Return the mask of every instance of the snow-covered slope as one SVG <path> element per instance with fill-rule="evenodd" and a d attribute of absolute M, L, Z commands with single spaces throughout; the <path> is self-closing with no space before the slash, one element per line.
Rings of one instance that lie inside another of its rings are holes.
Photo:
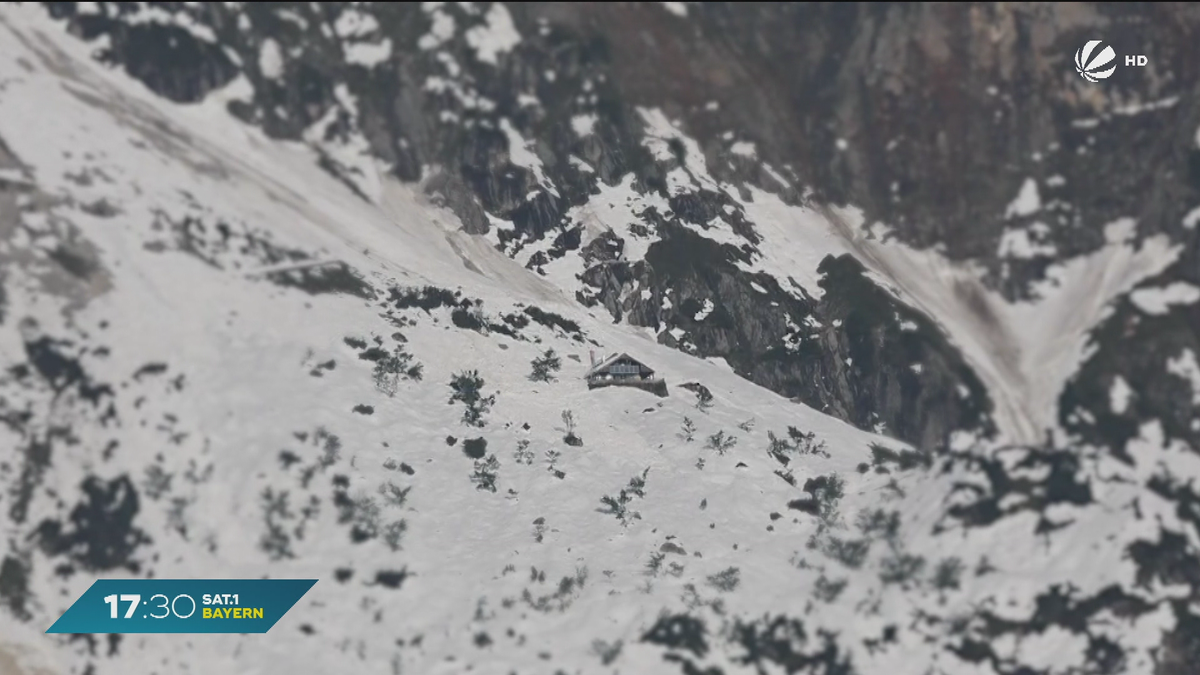
<path fill-rule="evenodd" d="M 765 432 L 793 425 L 814 432 L 837 453 L 809 459 L 796 473 L 797 480 L 835 471 L 846 475 L 868 458 L 869 436 L 762 390 L 721 368 L 658 345 L 643 335 L 584 314 L 554 288 L 480 241 L 456 231 L 455 218 L 426 206 L 406 186 L 390 186 L 386 209 L 370 208 L 317 168 L 304 149 L 273 144 L 213 106 L 187 108 L 163 103 L 81 58 L 82 45 L 60 40 L 26 13 L 5 15 L 3 112 L 0 130 L 18 170 L 37 187 L 9 192 L 16 228 L 5 255 L 29 262 L 6 270 L 6 317 L 21 317 L 25 331 L 5 330 L 3 350 L 9 369 L 27 361 L 29 345 L 49 338 L 53 354 L 80 367 L 79 380 L 40 372 L 8 377 L 6 410 L 30 412 L 30 419 L 4 432 L 10 456 L 7 504 L 23 503 L 23 517 L 5 523 L 29 577 L 19 600 L 29 626 L 9 633 L 35 633 L 100 574 L 174 576 L 306 576 L 323 581 L 269 638 L 125 638 L 107 667 L 126 672 L 186 668 L 329 672 L 361 659 L 368 673 L 402 662 L 416 672 L 457 672 L 469 662 L 494 672 L 545 666 L 542 652 L 560 664 L 589 661 L 594 640 L 635 642 L 684 585 L 735 566 L 753 603 L 738 612 L 765 610 L 756 599 L 775 597 L 778 613 L 790 606 L 780 577 L 804 580 L 788 563 L 796 536 L 773 536 L 768 515 L 799 495 L 763 456 Z M 65 552 L 76 572 L 63 580 L 26 531 L 72 508 L 85 479 L 136 491 L 137 515 L 131 522 L 93 525 L 105 541 L 74 546 Z M 456 328 L 448 311 L 397 310 L 383 291 L 391 285 L 459 289 L 492 316 L 533 305 L 580 322 L 583 341 L 533 322 L 514 337 Z M 654 364 L 672 385 L 702 381 L 716 399 L 711 412 L 697 412 L 686 389 L 664 400 L 633 390 L 587 391 L 580 376 L 589 350 L 628 351 Z M 276 249 L 347 263 L 380 292 L 371 299 L 344 294 L 311 294 L 262 279 L 261 269 L 277 269 Z M 371 366 L 347 340 L 377 338 L 389 349 L 400 344 L 424 367 L 422 381 L 405 381 L 391 399 L 375 388 Z M 447 404 L 451 374 L 476 369 L 498 398 L 481 429 L 462 425 L 460 406 Z M 472 484 L 473 461 L 446 435 L 483 438 L 500 463 L 495 494 Z M 641 520 L 624 527 L 599 502 L 648 469 Z M 378 512 L 379 528 L 407 523 L 395 551 L 379 536 L 352 547 L 346 508 Z M 667 540 L 687 548 L 669 582 L 654 585 L 644 566 Z M 558 383 L 530 383 L 529 362 L 550 347 L 567 358 Z M 57 650 L 51 638 L 27 636 L 54 672 L 73 672 L 71 649 Z M 70 247 L 87 270 L 74 276 L 50 267 L 45 254 Z M 337 438 L 341 451 L 304 486 L 297 476 Z M 583 447 L 563 446 L 560 413 L 573 410 Z M 704 438 L 722 430 L 740 442 L 724 456 L 703 448 Z M 570 608 L 569 620 L 520 599 L 525 590 Z M 398 589 L 379 589 L 373 579 L 390 570 L 410 575 Z M 354 507 L 336 507 L 337 476 L 345 477 Z M 675 437 L 686 415 L 696 420 L 695 442 Z M 266 513 L 267 492 L 287 501 L 287 512 Z M 273 523 L 284 529 L 272 552 L 261 547 Z M 560 452 L 561 479 L 548 471 L 547 452 Z M 773 567 L 749 569 L 741 560 L 773 559 Z M 579 577 L 580 588 L 563 592 L 559 579 Z M 513 459 L 519 445 L 527 444 L 529 464 Z M 297 466 L 281 467 L 281 453 L 291 451 Z M 88 401 L 83 386 L 106 389 Z M 33 457 L 43 441 L 49 457 Z"/>
<path fill-rule="evenodd" d="M 90 49 L 32 8 L 0 8 L 0 272 L 0 366 L 0 528 L 0 670 L 19 673 L 284 672 L 455 673 L 654 672 L 925 673 L 1187 673 L 1195 622 L 1195 504 L 1187 477 L 1200 475 L 1196 455 L 1154 421 L 1136 428 L 1127 462 L 1095 447 L 998 447 L 958 433 L 943 457 L 864 431 L 757 386 L 728 367 L 658 342 L 657 334 L 578 303 L 571 257 L 548 261 L 542 276 L 495 247 L 494 234 L 467 235 L 456 216 L 380 170 L 367 200 L 322 169 L 309 145 L 272 140 L 226 113 L 224 103 L 246 93 L 238 79 L 194 106 L 169 103 L 89 58 Z M 75 640 L 41 633 L 96 577 L 317 577 L 321 581 L 269 634 L 256 636 L 129 636 Z M 731 209 L 751 211 L 764 243 L 740 264 L 774 289 L 791 273 L 815 294 L 825 253 L 853 252 L 880 283 L 942 325 L 979 368 L 989 362 L 987 335 L 938 284 L 961 271 L 899 269 L 916 256 L 839 230 L 834 214 L 785 204 L 760 190 L 745 200 L 729 187 Z M 633 389 L 587 389 L 581 378 L 591 353 L 628 352 L 654 367 L 671 388 L 666 398 Z M 1071 360 L 1100 306 L 1159 267 L 1169 251 L 1119 249 L 1126 263 L 1087 308 L 1070 296 L 1060 303 L 1087 314 L 1051 355 Z M 1030 407 L 1028 376 L 1040 362 L 1024 353 L 1012 373 L 984 374 L 997 397 L 1024 406 L 997 425 L 1010 440 L 1029 440 L 1046 411 Z M 470 370 L 482 377 L 480 419 L 472 423 L 450 382 Z M 531 363 L 552 348 L 562 360 L 555 382 L 531 381 Z M 623 220 L 604 199 L 578 218 L 602 230 Z M 667 178 L 725 190 L 698 165 Z M 379 381 L 374 371 L 389 356 L 405 362 L 395 382 Z M 703 236 L 743 237 L 721 221 Z M 677 132 L 647 112 L 661 139 Z M 697 323 L 711 317 L 711 303 L 691 315 Z"/>

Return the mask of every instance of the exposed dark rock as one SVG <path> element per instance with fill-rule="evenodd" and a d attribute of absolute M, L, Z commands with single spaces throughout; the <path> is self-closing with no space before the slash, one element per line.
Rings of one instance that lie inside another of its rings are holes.
<path fill-rule="evenodd" d="M 439 171 L 423 183 L 425 192 L 435 197 L 434 202 L 445 206 L 454 212 L 463 223 L 463 229 L 470 234 L 483 234 L 489 231 L 489 222 L 486 214 L 471 190 L 458 176 L 446 171 Z"/>
<path fill-rule="evenodd" d="M 810 636 L 806 631 L 802 622 L 797 619 L 784 616 L 775 616 L 748 623 L 738 621 L 734 629 L 734 639 L 745 651 L 745 655 L 737 659 L 743 664 L 756 664 L 761 671 L 763 662 L 772 663 L 789 673 L 811 673 L 815 675 L 854 675 L 856 671 L 852 666 L 850 659 L 839 646 L 834 635 L 821 631 L 815 636 Z"/>
<path fill-rule="evenodd" d="M 657 644 L 667 648 L 687 651 L 702 659 L 709 650 L 708 642 L 706 637 L 707 631 L 703 621 L 694 617 L 683 614 L 662 616 L 642 638 L 642 641 Z"/>
<path fill-rule="evenodd" d="M 487 447 L 487 440 L 481 437 L 477 438 L 467 439 L 463 441 L 463 451 L 466 456 L 472 459 L 481 459 L 485 456 Z"/>
<path fill-rule="evenodd" d="M 134 372 L 133 379 L 140 381 L 143 377 L 162 374 L 167 370 L 168 366 L 164 363 L 159 363 L 147 363 Z"/>
<path fill-rule="evenodd" d="M 327 293 L 342 293 L 366 299 L 374 299 L 375 293 L 371 286 L 349 266 L 341 262 L 332 264 L 307 266 L 289 270 L 267 273 L 266 278 L 277 285 L 296 288 L 312 295 Z"/>
<path fill-rule="evenodd" d="M 1138 435 L 1143 420 L 1158 419 L 1166 438 L 1182 440 L 1193 448 L 1200 448 L 1200 414 L 1192 404 L 1192 385 L 1187 379 L 1168 370 L 1170 361 L 1182 362 L 1185 352 L 1200 357 L 1200 304 L 1172 305 L 1164 315 L 1147 315 L 1126 298 L 1118 302 L 1113 313 L 1090 333 L 1090 341 L 1094 351 L 1065 387 L 1059 399 L 1059 419 L 1061 424 L 1091 444 L 1109 447 L 1120 457 L 1131 461 L 1125 446 Z M 1198 252 L 1191 262 L 1177 263 L 1163 274 L 1142 283 L 1141 287 L 1163 287 L 1176 280 L 1200 286 L 1200 246 L 1192 246 Z M 1112 410 L 1110 392 L 1116 377 L 1122 378 L 1134 395 L 1127 410 L 1119 412 Z"/>
<path fill-rule="evenodd" d="M 390 589 L 398 589 L 409 575 L 406 569 L 397 571 L 380 571 L 375 574 L 374 585 L 378 585 Z"/>
<path fill-rule="evenodd" d="M 1082 506 L 1092 503 L 1093 498 L 1090 484 L 1080 474 L 1080 457 L 1071 450 L 1028 448 L 1009 448 L 998 452 L 1015 453 L 1017 457 L 1007 469 L 1003 458 L 973 456 L 954 458 L 953 462 L 962 462 L 985 477 L 988 484 L 986 488 L 975 485 L 961 484 L 954 489 L 966 499 L 947 508 L 947 515 L 967 526 L 986 526 L 1017 512 L 1028 511 L 1041 514 L 1052 504 L 1064 503 Z M 1042 515 L 1036 528 L 1039 532 L 1052 530 L 1056 525 Z"/>
<path fill-rule="evenodd" d="M 66 352 L 71 343 L 47 337 L 40 337 L 25 344 L 25 349 L 29 362 L 56 392 L 61 392 L 71 387 L 76 387 L 81 398 L 98 406 L 102 397 L 112 396 L 112 389 L 107 384 L 95 384 L 85 371 L 77 358 Z"/>
<path fill-rule="evenodd" d="M 226 84 L 237 75 L 237 67 L 219 46 L 199 39 L 183 27 L 166 24 L 133 24 L 111 19 L 98 14 L 74 15 L 74 3 L 47 3 L 57 6 L 60 13 L 69 17 L 74 29 L 85 37 L 108 35 L 109 47 L 100 51 L 99 58 L 110 63 L 123 66 L 130 75 L 142 81 L 153 91 L 171 100 L 184 103 L 200 101 L 206 93 Z M 131 11 L 127 6 L 115 4 L 121 14 Z"/>
<path fill-rule="evenodd" d="M 10 555 L 0 560 L 0 607 L 6 609 L 19 619 L 27 621 L 29 617 L 28 604 L 30 599 L 29 594 L 29 573 L 28 564 Z"/>
<path fill-rule="evenodd" d="M 820 300 L 794 298 L 772 281 L 758 279 L 733 265 L 741 253 L 680 228 L 668 230 L 670 236 L 652 245 L 636 284 L 612 276 L 620 273 L 606 265 L 607 280 L 597 293 L 601 299 L 625 295 L 627 305 L 614 311 L 615 318 L 628 311 L 628 321 L 661 329 L 666 325 L 684 329 L 686 343 L 679 346 L 700 355 L 724 357 L 737 372 L 759 384 L 870 430 L 882 423 L 889 433 L 923 447 L 941 448 L 949 432 L 959 428 L 990 429 L 988 398 L 982 385 L 954 347 L 928 319 L 899 302 L 868 279 L 861 264 L 847 256 L 826 259 L 819 269 L 825 294 Z M 633 285 L 655 289 L 650 302 L 623 291 Z M 676 306 L 666 313 L 652 298 L 669 292 Z M 712 301 L 715 309 L 700 321 L 694 320 L 703 298 Z M 669 345 L 674 338 L 664 331 L 659 339 Z M 766 295 L 750 286 L 752 282 L 769 289 Z M 923 366 L 919 376 L 910 367 L 916 362 Z M 779 306 L 764 312 L 764 300 Z"/>
<path fill-rule="evenodd" d="M 109 481 L 94 477 L 87 478 L 81 485 L 84 499 L 71 510 L 68 524 L 52 519 L 43 520 L 33 535 L 48 555 L 64 555 L 84 569 L 99 571 L 123 568 L 136 572 L 140 565 L 133 557 L 139 547 L 150 542 L 150 538 L 133 524 L 139 509 L 139 497 L 133 482 L 126 476 L 121 476 Z"/>

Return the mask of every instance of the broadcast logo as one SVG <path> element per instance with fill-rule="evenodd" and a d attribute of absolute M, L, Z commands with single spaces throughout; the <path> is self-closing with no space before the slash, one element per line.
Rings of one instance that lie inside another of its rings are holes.
<path fill-rule="evenodd" d="M 1112 46 L 1104 44 L 1101 40 L 1090 40 L 1075 53 L 1075 66 L 1078 73 L 1086 80 L 1094 83 L 1109 77 L 1116 71 L 1116 53 Z"/>
<path fill-rule="evenodd" d="M 1090 40 L 1075 53 L 1075 68 L 1079 75 L 1089 82 L 1095 83 L 1108 78 L 1114 74 L 1117 66 L 1117 54 L 1113 47 L 1100 40 Z M 1124 66 L 1144 67 L 1148 65 L 1148 57 L 1144 55 L 1128 54 L 1124 56 Z"/>

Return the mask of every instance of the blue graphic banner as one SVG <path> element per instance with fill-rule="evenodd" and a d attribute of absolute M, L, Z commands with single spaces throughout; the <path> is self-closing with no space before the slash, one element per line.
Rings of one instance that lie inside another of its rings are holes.
<path fill-rule="evenodd" d="M 52 633 L 266 633 L 316 583 L 315 579 L 122 579 L 96 581 L 46 632 Z"/>

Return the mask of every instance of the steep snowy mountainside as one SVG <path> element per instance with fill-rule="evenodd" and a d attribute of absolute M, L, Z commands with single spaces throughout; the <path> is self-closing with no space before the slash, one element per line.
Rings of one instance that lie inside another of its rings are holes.
<path fill-rule="evenodd" d="M 826 207 L 781 165 L 748 160 L 766 146 L 730 139 L 729 152 L 753 178 L 740 182 L 696 149 L 710 141 L 663 106 L 597 103 L 560 132 L 612 134 L 613 144 L 549 144 L 556 131 L 501 106 L 545 107 L 554 101 L 533 36 L 541 34 L 517 5 L 334 6 L 65 3 L 0 9 L 0 535 L 0 668 L 29 673 L 274 672 L 721 673 L 1062 675 L 1136 673 L 1191 675 L 1200 656 L 1197 459 L 1196 241 L 1118 220 L 1105 229 L 1103 246 L 1049 266 L 1039 302 L 1010 302 L 936 249 L 918 250 L 851 208 Z M 322 580 L 267 636 L 44 636 L 41 631 L 98 576 L 257 577 L 265 574 Z M 669 397 L 625 389 L 587 390 L 581 379 L 591 351 L 634 353 L 668 379 Z M 474 82 L 497 90 L 534 72 L 533 98 L 489 104 L 457 80 L 388 89 L 387 78 L 425 75 L 402 51 L 412 44 L 448 75 L 492 67 L 503 76 Z M 604 56 L 554 27 L 542 36 L 568 62 Z M 707 10 L 686 4 L 652 9 L 682 31 Z M 413 112 L 430 103 L 415 90 L 461 101 L 455 118 Z M 529 379 L 550 348 L 562 363 L 553 382 Z M 397 118 L 367 116 L 370 91 L 397 109 Z M 405 157 L 396 130 L 424 153 Z M 549 8 L 570 28 L 573 9 Z M 575 70 L 554 66 L 558 87 Z M 445 132 L 419 126 L 444 117 Z"/>
<path fill-rule="evenodd" d="M 274 138 L 304 143 L 318 152 L 318 163 L 367 201 L 382 203 L 388 175 L 416 184 L 459 217 L 466 232 L 486 235 L 508 255 L 613 319 L 652 330 L 660 343 L 728 362 L 735 373 L 853 423 L 930 449 L 943 446 L 955 430 L 983 431 L 1011 442 L 1039 442 L 1071 412 L 1057 403 L 1072 375 L 1093 351 L 1088 334 L 1114 301 L 1150 275 L 1196 285 L 1194 130 L 1200 122 L 1186 102 L 1195 85 L 1194 46 L 1175 26 L 1193 26 L 1198 15 L 1183 6 L 1045 5 L 780 4 L 747 11 L 731 4 L 277 3 L 65 3 L 44 6 L 103 63 L 121 69 L 170 101 L 196 102 L 221 89 L 230 112 Z M 1078 79 L 1070 60 L 1079 43 L 1100 33 L 1122 50 L 1150 55 L 1146 69 L 1123 69 L 1102 87 Z M 1194 330 L 1153 342 L 1154 372 L 1165 377 L 1166 351 L 1195 343 Z M 1178 413 L 1158 405 L 1145 418 Z"/>
<path fill-rule="evenodd" d="M 54 39 L 34 16 L 6 11 L 1 135 L 13 180 L 6 182 L 6 308 L 4 399 L 4 444 L 18 451 L 3 463 L 6 549 L 2 565 L 6 656 L 32 672 L 178 672 L 193 666 L 328 672 L 351 661 L 370 672 L 594 668 L 626 651 L 623 669 L 653 669 L 676 637 L 655 629 L 660 611 L 685 616 L 687 602 L 717 603 L 714 618 L 690 617 L 687 626 L 786 613 L 817 572 L 790 563 L 816 519 L 804 509 L 831 508 L 840 498 L 806 482 L 870 464 L 872 436 L 762 390 L 724 368 L 658 345 L 635 330 L 594 318 L 501 254 L 433 221 L 444 217 L 400 185 L 390 187 L 390 219 L 317 169 L 305 149 L 269 142 L 213 106 L 186 108 L 163 103 L 82 59 L 81 46 Z M 97 575 L 256 576 L 265 573 L 323 580 L 267 641 L 235 636 L 179 639 L 132 636 L 80 642 L 38 635 Z M 712 396 L 711 410 L 700 411 L 685 387 L 663 400 L 635 390 L 587 391 L 578 377 L 590 349 L 638 353 L 675 385 L 699 381 Z M 495 400 L 478 427 L 463 423 L 462 404 L 448 405 L 452 374 L 476 369 Z M 407 354 L 422 370 L 399 378 L 391 398 L 372 380 L 372 349 Z M 566 358 L 559 382 L 531 384 L 528 363 L 550 347 Z M 764 456 L 767 430 L 785 437 L 790 426 L 814 434 L 801 457 L 799 440 Z M 845 498 L 871 500 L 888 480 L 869 474 Z M 693 440 L 680 439 L 685 417 L 694 421 Z M 563 444 L 568 423 L 583 445 Z M 732 658 L 714 644 L 714 663 Z M 336 274 L 314 264 L 341 263 Z"/>
<path fill-rule="evenodd" d="M 942 445 L 953 430 L 991 430 L 990 401 L 975 375 L 933 322 L 868 283 L 841 241 L 801 199 L 807 190 L 735 126 L 695 141 L 678 123 L 707 114 L 719 123 L 721 107 L 680 110 L 677 99 L 644 100 L 624 69 L 625 31 L 606 29 L 603 5 L 584 6 L 579 17 L 552 5 L 294 3 L 285 5 L 53 3 L 46 10 L 87 43 L 98 61 L 121 68 L 167 99 L 194 103 L 217 89 L 235 88 L 227 109 L 272 137 L 304 143 L 319 153 L 319 164 L 370 203 L 382 203 L 386 175 L 415 183 L 457 215 L 468 233 L 486 235 L 515 260 L 545 276 L 589 307 L 604 308 L 614 319 L 653 330 L 658 341 L 695 354 L 723 359 L 749 380 L 866 428 L 928 447 Z M 688 22 L 654 4 L 627 8 L 657 30 L 690 35 Z M 777 240 L 792 223 L 806 227 Z M 363 48 L 374 50 L 375 59 L 357 58 Z"/>

